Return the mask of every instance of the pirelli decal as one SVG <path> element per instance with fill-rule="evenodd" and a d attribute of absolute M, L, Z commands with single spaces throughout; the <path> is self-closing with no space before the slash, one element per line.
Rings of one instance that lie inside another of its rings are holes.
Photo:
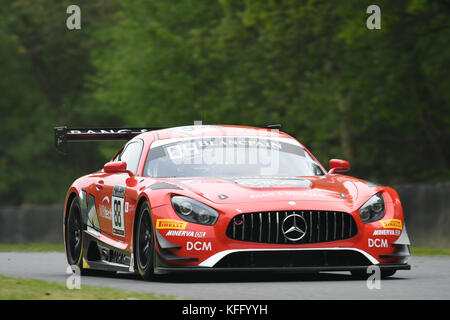
<path fill-rule="evenodd" d="M 156 228 L 159 229 L 168 229 L 183 230 L 186 228 L 187 224 L 188 223 L 183 221 L 172 219 L 158 219 L 157 221 Z"/>
<path fill-rule="evenodd" d="M 384 220 L 381 220 L 380 222 L 384 229 L 397 229 L 402 230 L 402 221 L 398 219 L 388 219 Z"/>

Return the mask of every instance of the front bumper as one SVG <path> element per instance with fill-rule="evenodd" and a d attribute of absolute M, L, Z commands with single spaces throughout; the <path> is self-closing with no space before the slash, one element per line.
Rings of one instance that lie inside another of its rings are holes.
<path fill-rule="evenodd" d="M 175 231 L 156 228 L 157 252 L 155 259 L 155 273 L 161 273 L 183 271 L 235 271 L 239 270 L 246 271 L 308 272 L 327 271 L 342 271 L 363 270 L 372 265 L 377 265 L 382 269 L 409 270 L 407 259 L 409 255 L 409 240 L 406 233 L 406 228 L 397 232 L 385 232 L 383 226 L 380 221 L 365 225 L 358 219 L 354 219 L 358 225 L 349 227 L 348 220 L 342 219 L 343 224 L 330 223 L 333 229 L 339 230 L 344 237 L 331 239 L 325 234 L 325 242 L 307 243 L 258 243 L 250 239 L 236 240 L 242 238 L 236 228 L 236 237 L 230 237 L 229 228 L 232 216 L 220 219 L 215 226 L 206 226 L 188 223 L 174 236 Z M 180 219 L 169 207 L 163 206 L 153 209 L 153 215 L 158 219 Z M 332 204 L 322 204 L 321 211 L 332 211 Z M 386 219 L 397 218 L 392 209 L 387 211 Z M 282 205 L 274 202 L 266 211 L 273 211 Z M 267 232 L 269 239 L 275 239 L 279 236 L 276 232 Z M 249 212 L 251 208 L 243 208 L 242 212 Z M 317 237 L 323 238 L 323 234 L 317 232 Z M 272 216 L 272 223 L 276 221 L 277 216 Z M 331 221 L 325 220 L 325 226 Z M 264 233 L 264 228 L 257 228 Z M 292 208 L 282 208 L 287 211 Z M 314 220 L 306 219 L 309 223 Z M 351 232 L 358 229 L 356 234 Z M 357 217 L 357 212 L 352 214 Z"/>
<path fill-rule="evenodd" d="M 344 271 L 367 270 L 368 266 L 376 265 L 382 270 L 408 270 L 412 267 L 406 263 L 385 263 L 381 264 L 368 254 L 361 250 L 353 248 L 291 249 L 269 249 L 227 250 L 216 254 L 196 266 L 177 266 L 169 264 L 166 258 L 157 253 L 155 261 L 155 274 L 163 274 L 177 272 L 205 271 L 214 272 L 233 272 L 238 271 L 247 272 L 251 271 L 264 272 L 276 272 L 280 273 L 289 272 L 304 273 L 334 271 Z"/>

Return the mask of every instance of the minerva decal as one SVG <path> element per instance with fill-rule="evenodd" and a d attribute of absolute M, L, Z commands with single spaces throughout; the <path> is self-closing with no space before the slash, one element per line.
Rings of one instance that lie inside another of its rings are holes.
<path fill-rule="evenodd" d="M 203 238 L 206 236 L 206 232 L 202 232 L 183 230 L 168 230 L 166 234 L 166 236 L 170 236 L 187 237 Z"/>
<path fill-rule="evenodd" d="M 384 236 L 389 235 L 400 236 L 401 232 L 400 230 L 394 229 L 395 230 L 389 229 L 384 229 L 380 230 L 374 230 L 373 233 L 374 236 Z"/>

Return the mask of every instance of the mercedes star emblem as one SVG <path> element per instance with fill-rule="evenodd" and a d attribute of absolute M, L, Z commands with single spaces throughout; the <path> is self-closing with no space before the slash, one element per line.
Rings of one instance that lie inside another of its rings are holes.
<path fill-rule="evenodd" d="M 282 225 L 282 231 L 285 238 L 291 241 L 297 241 L 303 238 L 306 234 L 307 228 L 307 224 L 305 220 L 302 215 L 296 214 L 292 214 L 284 218 Z"/>

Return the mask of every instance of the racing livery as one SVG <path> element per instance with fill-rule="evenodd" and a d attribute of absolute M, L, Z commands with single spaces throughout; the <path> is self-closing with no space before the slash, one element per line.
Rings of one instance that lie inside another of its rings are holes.
<path fill-rule="evenodd" d="M 66 252 L 69 265 L 78 265 L 82 270 L 93 269 L 97 270 L 137 272 L 145 279 L 150 279 L 153 275 L 181 271 L 293 271 L 297 272 L 350 271 L 354 276 L 363 277 L 369 265 L 380 266 L 382 277 L 392 276 L 398 269 L 411 269 L 407 262 L 410 242 L 407 235 L 401 204 L 398 195 L 394 189 L 341 174 L 351 168 L 346 160 L 330 159 L 330 170 L 326 170 L 310 152 L 294 138 L 278 130 L 278 125 L 262 128 L 222 125 L 196 125 L 175 128 L 71 129 L 64 127 L 55 127 L 55 144 L 58 149 L 64 151 L 67 143 L 77 141 L 128 140 L 111 161 L 105 164 L 103 169 L 79 178 L 70 186 L 65 201 L 63 226 Z"/>

